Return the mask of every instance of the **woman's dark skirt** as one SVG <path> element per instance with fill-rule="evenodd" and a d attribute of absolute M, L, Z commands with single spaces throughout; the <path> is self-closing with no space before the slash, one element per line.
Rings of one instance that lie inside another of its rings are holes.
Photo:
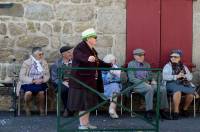
<path fill-rule="evenodd" d="M 98 95 L 88 90 L 84 87 L 78 84 L 77 82 L 70 80 L 69 86 L 68 101 L 67 106 L 68 104 L 68 109 L 72 111 L 85 111 L 93 107 L 98 104 Z M 89 79 L 87 78 L 86 80 L 82 80 L 84 83 L 88 85 L 94 89 L 96 89 L 96 80 L 94 79 Z"/>
<path fill-rule="evenodd" d="M 25 84 L 20 87 L 22 88 L 24 92 L 31 91 L 33 93 L 37 93 L 41 91 L 45 91 L 48 87 L 46 83 L 41 83 L 43 84 Z"/>

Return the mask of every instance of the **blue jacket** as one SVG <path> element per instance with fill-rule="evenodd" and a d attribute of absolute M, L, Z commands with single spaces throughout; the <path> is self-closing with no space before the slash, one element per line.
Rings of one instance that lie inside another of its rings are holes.
<path fill-rule="evenodd" d="M 115 83 L 113 82 L 118 83 L 120 82 L 120 78 L 113 74 L 109 71 L 102 71 L 102 77 L 104 86 L 105 85 L 112 83 Z"/>

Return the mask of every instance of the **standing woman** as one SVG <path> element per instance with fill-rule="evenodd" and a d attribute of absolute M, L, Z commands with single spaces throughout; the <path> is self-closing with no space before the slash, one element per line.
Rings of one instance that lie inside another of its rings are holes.
<path fill-rule="evenodd" d="M 74 49 L 73 55 L 72 66 L 73 67 L 111 67 L 111 64 L 105 63 L 97 57 L 99 56 L 94 48 L 95 44 L 96 46 L 96 42 L 97 36 L 95 30 L 94 31 L 93 27 L 82 32 L 82 39 L 83 41 L 78 44 Z M 68 106 L 69 110 L 74 111 L 78 111 L 80 116 L 80 114 L 82 114 L 91 108 L 98 104 L 98 96 L 72 79 L 70 79 L 69 82 L 69 88 L 70 86 L 68 97 Z M 97 80 L 101 79 L 101 74 L 96 70 L 72 70 L 71 74 L 76 78 L 96 90 L 98 90 L 97 87 Z M 90 113 L 89 112 L 79 118 L 80 124 L 81 125 L 77 128 L 80 129 L 94 129 L 98 127 L 91 125 L 89 121 L 89 117 Z"/>
<path fill-rule="evenodd" d="M 182 51 L 180 50 L 172 50 L 170 56 L 170 61 L 164 66 L 163 73 L 163 79 L 166 83 L 167 92 L 168 91 L 173 93 L 173 97 L 174 109 L 173 119 L 176 120 L 179 118 L 179 107 L 182 93 L 186 94 L 185 102 L 183 108 L 182 113 L 180 113 L 184 116 L 188 116 L 189 115 L 188 110 L 188 108 L 193 100 L 193 96 L 195 92 L 195 88 L 192 85 L 190 81 L 192 80 L 192 75 L 186 66 L 186 65 L 183 64 L 181 60 L 182 55 Z"/>

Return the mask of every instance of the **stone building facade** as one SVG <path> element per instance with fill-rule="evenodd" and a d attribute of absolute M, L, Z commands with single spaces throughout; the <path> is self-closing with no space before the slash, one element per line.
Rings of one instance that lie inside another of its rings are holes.
<path fill-rule="evenodd" d="M 117 56 L 120 65 L 124 64 L 126 51 L 126 0 L 12 0 L 13 5 L 4 8 L 0 8 L 0 63 L 8 63 L 14 54 L 18 63 L 21 63 L 28 56 L 30 51 L 33 46 L 42 46 L 45 52 L 45 56 L 49 63 L 52 63 L 59 55 L 58 49 L 62 46 L 65 45 L 75 46 L 81 39 L 81 32 L 87 28 L 92 27 L 96 29 L 98 36 L 98 43 L 96 48 L 101 58 L 108 53 L 112 53 Z M 199 0 L 193 2 L 193 62 L 198 67 L 195 76 L 199 77 L 200 64 L 199 53 L 200 45 L 200 0 Z M 4 100 L 10 100 L 10 97 L 6 96 L 1 96 L 0 92 L 0 110 L 8 108 L 8 103 Z M 0 65 L 0 79 L 5 78 L 5 66 Z M 7 3 L 11 0 L 1 0 L 0 3 Z"/>
<path fill-rule="evenodd" d="M 9 6 L 8 0 L 1 0 L 0 3 L 8 3 L 6 7 L 0 9 L 0 71 L 0 80 L 4 80 L 9 71 L 10 70 L 6 70 L 13 55 L 16 57 L 17 63 L 22 63 L 28 56 L 30 52 L 32 47 L 37 46 L 42 46 L 45 52 L 45 56 L 49 63 L 52 63 L 59 55 L 59 47 L 66 45 L 74 46 L 81 41 L 81 32 L 88 28 L 92 27 L 96 29 L 98 36 L 98 43 L 96 48 L 101 58 L 106 54 L 111 53 L 115 54 L 119 60 L 119 64 L 123 64 L 125 59 L 126 33 L 126 0 L 12 0 L 13 4 Z M 1 92 L 2 93 L 6 94 L 5 89 L 0 88 L 0 109 L 7 109 L 9 106 L 10 96 L 1 96 Z"/>
<path fill-rule="evenodd" d="M 8 59 L 9 55 L 15 55 L 19 62 L 23 61 L 27 56 L 33 46 L 42 46 L 45 51 L 45 55 L 48 61 L 51 62 L 55 60 L 59 55 L 58 49 L 64 45 L 69 45 L 74 46 L 80 42 L 81 38 L 81 32 L 87 28 L 92 27 L 96 29 L 98 36 L 98 41 L 97 48 L 102 58 L 105 54 L 113 52 L 119 59 L 119 63 L 122 64 L 125 58 L 126 32 L 126 0 L 11 0 L 14 2 L 13 6 L 6 8 L 0 8 L 0 61 L 5 63 Z M 6 2 L 10 0 L 2 0 Z"/>

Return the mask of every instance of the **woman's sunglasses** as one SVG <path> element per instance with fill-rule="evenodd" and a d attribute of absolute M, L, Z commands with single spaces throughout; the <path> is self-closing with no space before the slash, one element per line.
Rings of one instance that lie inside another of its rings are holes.
<path fill-rule="evenodd" d="M 176 58 L 174 59 L 179 58 L 181 57 L 178 56 L 170 56 L 170 58 Z"/>
<path fill-rule="evenodd" d="M 97 36 L 91 36 L 91 38 L 97 39 Z"/>
<path fill-rule="evenodd" d="M 38 56 L 40 56 L 40 57 L 44 55 L 44 53 L 39 53 Z"/>

